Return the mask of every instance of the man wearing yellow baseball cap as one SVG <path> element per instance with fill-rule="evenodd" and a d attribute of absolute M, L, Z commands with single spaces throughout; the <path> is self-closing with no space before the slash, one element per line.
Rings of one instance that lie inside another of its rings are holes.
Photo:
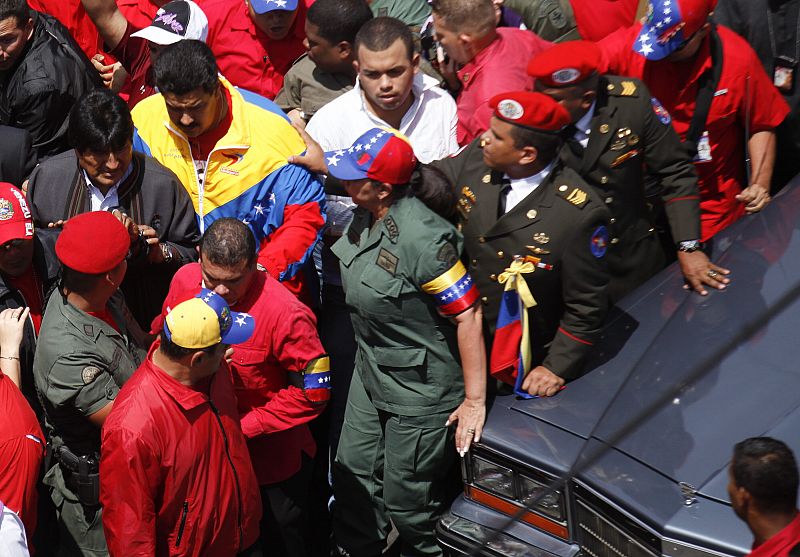
<path fill-rule="evenodd" d="M 159 339 L 155 341 L 146 360 L 121 391 L 103 429 L 100 469 L 103 524 L 110 553 L 116 556 L 143 553 L 157 556 L 169 554 L 169 547 L 185 547 L 188 556 L 249 555 L 258 539 L 261 505 L 258 485 L 241 428 L 231 373 L 224 356 L 229 345 L 245 342 L 254 331 L 255 321 L 250 314 L 232 312 L 222 296 L 203 288 L 199 293 L 173 307 L 166 316 Z"/>

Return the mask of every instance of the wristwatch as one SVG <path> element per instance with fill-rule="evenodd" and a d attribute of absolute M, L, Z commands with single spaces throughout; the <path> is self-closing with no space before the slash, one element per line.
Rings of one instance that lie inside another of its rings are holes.
<path fill-rule="evenodd" d="M 164 257 L 164 263 L 169 263 L 173 260 L 173 255 L 172 251 L 169 246 L 165 243 L 161 243 L 160 246 L 162 253 Z"/>
<path fill-rule="evenodd" d="M 702 245 L 700 241 L 695 239 L 696 240 L 688 240 L 679 242 L 677 248 L 679 252 L 692 253 L 700 249 L 701 249 Z"/>

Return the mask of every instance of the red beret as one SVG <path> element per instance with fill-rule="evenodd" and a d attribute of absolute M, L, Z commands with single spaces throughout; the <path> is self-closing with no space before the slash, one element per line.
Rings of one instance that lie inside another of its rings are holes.
<path fill-rule="evenodd" d="M 521 91 L 504 93 L 493 97 L 489 102 L 494 111 L 494 116 L 506 122 L 539 131 L 548 132 L 555 132 L 560 130 L 571 122 L 570 116 L 566 109 L 550 97 L 541 93 Z"/>
<path fill-rule="evenodd" d="M 66 221 L 56 242 L 55 251 L 62 264 L 76 271 L 89 274 L 99 274 L 107 272 L 116 267 L 126 256 L 130 247 L 130 236 L 122 223 L 109 212 L 97 211 L 78 215 Z"/>
<path fill-rule="evenodd" d="M 601 55 L 599 47 L 594 42 L 584 41 L 569 41 L 557 44 L 541 52 L 533 57 L 528 64 L 528 74 L 546 87 L 556 88 L 572 86 L 585 80 L 601 70 Z"/>

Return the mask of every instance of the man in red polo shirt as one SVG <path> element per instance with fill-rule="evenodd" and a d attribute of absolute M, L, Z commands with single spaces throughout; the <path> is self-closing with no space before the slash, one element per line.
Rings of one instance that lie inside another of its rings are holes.
<path fill-rule="evenodd" d="M 293 62 L 305 53 L 304 41 L 305 15 L 307 6 L 311 4 L 311 0 L 203 0 L 202 7 L 209 19 L 209 30 L 208 43 L 217 58 L 220 72 L 234 85 L 259 94 L 273 100 L 283 86 L 283 79 Z"/>
<path fill-rule="evenodd" d="M 666 119 L 671 115 L 674 128 L 685 142 L 696 110 L 698 95 L 704 82 L 713 84 L 714 52 L 719 52 L 721 72 L 717 86 L 707 85 L 712 97 L 705 125 L 697 124 L 692 154 L 698 174 L 701 200 L 702 240 L 707 240 L 745 214 L 760 211 L 770 200 L 769 191 L 775 153 L 774 130 L 789 112 L 788 106 L 769 79 L 751 47 L 742 38 L 723 26 L 716 26 L 709 20 L 717 0 L 651 0 L 648 20 L 643 27 L 640 23 L 611 35 L 599 43 L 604 52 L 610 73 L 641 78 L 664 107 L 657 107 Z M 747 149 L 750 160 L 749 176 L 746 168 L 745 153 Z"/>
<path fill-rule="evenodd" d="M 729 470 L 729 481 L 727 489 L 732 508 L 738 517 L 745 521 L 754 536 L 752 551 L 747 557 L 787 557 L 797 555 L 800 550 L 800 512 L 796 506 L 798 491 L 798 467 L 793 453 L 784 442 L 768 437 L 748 438 L 736 444 Z"/>
<path fill-rule="evenodd" d="M 185 292 L 195 292 L 202 286 L 224 298 L 232 310 L 255 318 L 255 332 L 249 340 L 234 347 L 231 364 L 241 423 L 261 491 L 264 513 L 261 525 L 262 542 L 268 555 L 278 557 L 307 557 L 307 511 L 312 459 L 317 449 L 307 424 L 324 410 L 330 391 L 329 362 L 316 331 L 316 321 L 312 312 L 267 272 L 257 271 L 255 238 L 249 228 L 238 219 L 223 218 L 214 221 L 204 233 L 200 246 L 200 262 L 184 266 L 175 275 L 164 305 L 164 314 L 182 300 Z M 161 327 L 158 318 L 153 327 L 154 332 Z"/>
<path fill-rule="evenodd" d="M 532 82 L 526 71 L 528 61 L 532 56 L 548 47 L 551 43 L 543 40 L 530 31 L 510 28 L 496 28 L 495 8 L 491 0 L 433 0 L 432 5 L 436 38 L 441 44 L 448 57 L 460 67 L 457 73 L 460 90 L 457 99 L 457 113 L 458 117 L 457 140 L 460 146 L 464 146 L 488 129 L 493 112 L 488 103 L 490 98 L 505 91 L 530 90 Z"/>

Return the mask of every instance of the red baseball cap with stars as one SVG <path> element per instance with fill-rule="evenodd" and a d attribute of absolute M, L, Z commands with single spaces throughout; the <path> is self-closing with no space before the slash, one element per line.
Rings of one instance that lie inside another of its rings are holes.
<path fill-rule="evenodd" d="M 503 121 L 544 133 L 557 133 L 570 123 L 571 119 L 567 110 L 549 96 L 536 92 L 519 91 L 503 93 L 492 98 L 489 102 L 494 111 L 494 116 Z"/>
<path fill-rule="evenodd" d="M 528 74 L 535 78 L 536 84 L 549 88 L 555 88 L 570 87 L 579 83 L 601 71 L 601 55 L 599 47 L 594 42 L 584 41 L 569 41 L 562 43 L 558 43 L 534 56 L 530 61 L 527 68 Z"/>
<path fill-rule="evenodd" d="M 706 23 L 717 4 L 717 0 L 650 0 L 648 8 L 647 18 L 632 47 L 634 51 L 640 54 L 649 60 L 657 61 L 665 58 L 685 45 L 692 37 Z"/>
<path fill-rule="evenodd" d="M 387 128 L 372 128 L 361 136 L 348 148 L 327 152 L 325 154 L 329 174 L 340 180 L 359 180 L 368 178 L 380 182 L 396 185 L 408 183 L 417 164 L 417 160 L 408 139 L 397 131 Z"/>

